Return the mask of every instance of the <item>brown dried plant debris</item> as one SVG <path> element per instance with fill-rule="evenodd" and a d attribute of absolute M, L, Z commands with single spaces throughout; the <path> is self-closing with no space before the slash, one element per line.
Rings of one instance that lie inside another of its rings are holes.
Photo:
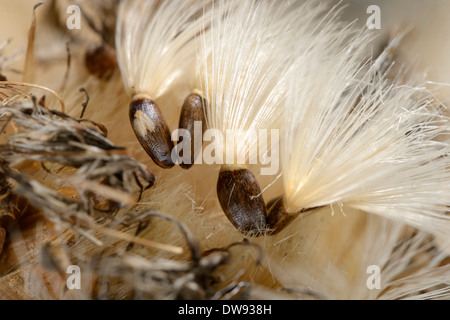
<path fill-rule="evenodd" d="M 199 242 L 185 225 L 178 220 L 166 214 L 151 209 L 133 213 L 133 215 L 125 224 L 134 224 L 138 222 L 148 226 L 148 222 L 155 223 L 157 219 L 167 221 L 179 230 L 186 243 L 189 254 L 185 259 L 174 259 L 140 255 L 128 250 L 107 254 L 100 252 L 92 255 L 73 258 L 67 258 L 67 254 L 55 249 L 50 245 L 46 245 L 44 253 L 46 265 L 61 274 L 70 259 L 75 259 L 82 270 L 88 270 L 95 275 L 84 294 L 83 298 L 94 299 L 144 299 L 167 300 L 180 299 L 184 300 L 225 299 L 245 299 L 251 296 L 252 284 L 244 282 L 239 282 L 227 284 L 220 280 L 215 273 L 217 269 L 231 263 L 232 247 L 243 246 L 255 247 L 260 255 L 255 264 L 260 263 L 263 258 L 263 253 L 262 249 L 246 240 L 232 244 L 227 247 L 202 252 Z"/>
<path fill-rule="evenodd" d="M 20 200 L 18 196 L 12 192 L 11 186 L 9 182 L 4 174 L 0 173 L 0 255 L 2 252 L 3 248 L 6 238 L 6 231 L 10 228 L 19 220 L 23 213 L 19 205 Z"/>
<path fill-rule="evenodd" d="M 6 162 L 13 165 L 22 161 L 36 161 L 61 165 L 78 169 L 75 176 L 84 180 L 106 180 L 106 185 L 129 192 L 131 191 L 131 181 L 139 182 L 140 178 L 151 187 L 155 183 L 155 178 L 148 168 L 130 157 L 120 154 L 124 149 L 115 145 L 106 138 L 107 130 L 103 125 L 84 119 L 75 119 L 61 112 L 50 110 L 35 102 L 12 105 L 0 106 L 0 117 L 4 122 L 4 126 L 14 123 L 17 133 L 7 137 L 7 143 L 0 145 L 0 156 Z"/>
<path fill-rule="evenodd" d="M 68 228 L 75 227 L 78 231 L 86 234 L 86 225 L 80 226 L 80 218 L 84 224 L 94 223 L 93 217 L 104 216 L 117 210 L 122 206 L 133 203 L 133 194 L 139 186 L 141 193 L 155 184 L 155 177 L 149 169 L 132 158 L 123 154 L 123 148 L 116 146 L 106 138 L 106 129 L 103 125 L 87 120 L 73 118 L 61 112 L 50 110 L 34 100 L 0 106 L 1 131 L 2 135 L 8 127 L 14 133 L 6 137 L 6 143 L 0 145 L 0 172 L 3 176 L 4 186 L 9 186 L 9 182 L 14 182 L 14 196 L 3 197 L 3 208 L 11 208 L 14 199 L 19 196 L 24 198 L 31 204 L 44 212 L 52 221 L 57 222 Z M 27 162 L 38 162 L 51 175 L 56 184 L 72 188 L 76 196 L 68 197 L 63 195 L 60 187 L 57 192 L 45 186 L 13 168 Z M 55 167 L 65 175 L 53 173 Z M 9 194 L 9 189 L 3 193 Z"/>
<path fill-rule="evenodd" d="M 17 212 L 17 199 L 16 194 L 12 193 L 11 186 L 7 179 L 5 175 L 0 174 L 0 227 L 7 228 L 11 223 L 10 221 L 16 220 L 18 216 L 19 212 Z"/>
<path fill-rule="evenodd" d="M 52 1 L 47 12 L 47 20 L 53 20 L 59 25 L 59 29 L 67 35 L 72 40 L 69 42 L 78 43 L 84 45 L 88 43 L 90 44 L 82 50 L 85 50 L 84 57 L 85 66 L 89 73 L 101 79 L 108 80 L 118 68 L 118 65 L 115 48 L 115 32 L 117 12 L 119 0 L 85 1 L 60 0 L 56 1 Z M 82 33 L 72 32 L 67 32 L 66 20 L 67 18 L 67 8 L 72 5 L 76 5 L 79 9 L 81 14 L 81 24 L 85 27 Z"/>
<path fill-rule="evenodd" d="M 2 222 L 14 211 L 16 199 L 22 198 L 43 213 L 47 219 L 66 229 L 78 234 L 98 245 L 99 251 L 93 255 L 83 251 L 74 260 L 95 275 L 86 297 L 115 299 L 124 297 L 154 299 L 218 299 L 234 297 L 244 298 L 249 296 L 250 284 L 240 282 L 223 284 L 214 275 L 216 269 L 230 262 L 231 249 L 238 245 L 255 246 L 246 241 L 223 248 L 202 252 L 198 241 L 182 222 L 166 214 L 153 211 L 143 211 L 129 212 L 126 206 L 136 203 L 131 196 L 138 186 L 142 191 L 154 185 L 155 177 L 147 168 L 132 158 L 123 155 L 123 149 L 115 145 L 106 138 L 106 128 L 99 124 L 88 120 L 76 119 L 62 112 L 47 109 L 43 98 L 39 103 L 32 99 L 0 105 L 1 133 L 12 132 L 0 146 L 0 181 L 2 185 Z M 165 258 L 149 255 L 139 255 L 133 251 L 134 245 L 143 245 L 168 252 L 176 256 L 179 247 L 155 243 L 138 237 L 143 230 L 153 225 L 153 221 L 161 219 L 173 224 L 181 233 L 187 244 L 189 257 Z M 73 261 L 73 247 L 56 240 L 44 245 L 41 249 L 44 266 L 55 271 L 62 277 L 68 276 L 63 272 L 67 264 Z M 44 185 L 39 179 L 16 169 L 24 163 L 39 163 L 57 187 Z M 107 253 L 100 247 L 108 236 L 130 244 L 123 250 L 113 250 Z M 260 258 L 255 263 L 261 263 L 263 250 L 258 250 Z M 1 228 L 0 233 L 2 243 L 6 232 Z M 135 228 L 135 235 L 131 236 L 126 232 Z M 14 221 L 19 217 L 14 213 Z"/>

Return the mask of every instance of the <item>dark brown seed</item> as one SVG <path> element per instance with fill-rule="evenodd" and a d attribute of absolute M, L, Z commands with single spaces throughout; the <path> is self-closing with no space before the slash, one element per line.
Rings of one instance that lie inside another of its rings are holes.
<path fill-rule="evenodd" d="M 217 187 L 218 198 L 224 212 L 233 225 L 240 231 L 246 234 L 249 233 L 254 236 L 260 236 L 266 227 L 266 208 L 259 185 L 254 175 L 248 169 L 237 169 L 235 170 L 222 170 L 219 175 Z"/>
<path fill-rule="evenodd" d="M 88 47 L 85 56 L 85 64 L 88 70 L 91 74 L 96 76 L 102 79 L 107 79 L 112 76 L 113 73 L 117 67 L 118 64 L 115 50 L 110 45 L 103 43 L 94 43 Z"/>
<path fill-rule="evenodd" d="M 6 77 L 4 75 L 0 74 L 0 81 L 8 81 Z"/>
<path fill-rule="evenodd" d="M 195 139 L 202 138 L 206 128 L 205 121 L 204 109 L 206 102 L 202 97 L 196 94 L 190 94 L 185 100 L 181 111 L 179 125 L 179 129 L 185 129 L 189 135 L 189 136 L 185 138 L 189 138 L 191 146 L 190 161 L 189 163 L 181 163 L 180 166 L 184 169 L 189 169 L 193 166 L 196 157 L 201 150 L 197 150 L 197 154 L 194 147 L 195 145 Z M 195 137 L 194 129 L 195 127 L 195 122 L 202 122 L 202 137 Z M 182 159 L 183 156 L 183 150 L 181 150 L 179 154 Z M 178 140 L 178 145 L 183 141 L 183 137 Z"/>
<path fill-rule="evenodd" d="M 172 168 L 174 164 L 171 157 L 171 153 L 174 145 L 171 139 L 171 133 L 157 105 L 151 99 L 143 98 L 139 98 L 134 100 L 133 100 L 130 106 L 130 120 L 135 133 L 140 143 L 144 149 L 157 165 L 165 169 Z"/>

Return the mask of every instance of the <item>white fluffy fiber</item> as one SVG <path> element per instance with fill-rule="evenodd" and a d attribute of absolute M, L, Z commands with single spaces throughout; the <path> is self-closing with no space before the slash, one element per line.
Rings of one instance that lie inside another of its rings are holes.
<path fill-rule="evenodd" d="M 119 7 L 116 35 L 116 45 L 119 64 L 126 89 L 130 95 L 148 93 L 155 100 L 168 90 L 175 80 L 179 78 L 187 68 L 191 66 L 195 55 L 195 44 L 194 40 L 202 25 L 202 21 L 198 18 L 202 13 L 209 0 L 177 0 L 169 1 L 147 0 L 122 0 Z"/>
<path fill-rule="evenodd" d="M 450 216 L 446 214 L 450 201 L 450 163 L 448 142 L 438 142 L 436 138 L 448 133 L 449 120 L 441 114 L 441 107 L 427 91 L 411 83 L 402 84 L 399 79 L 388 79 L 390 69 L 385 67 L 390 47 L 375 60 L 362 65 L 360 57 L 368 41 L 367 35 L 356 33 L 352 27 L 340 28 L 335 26 L 325 34 L 327 41 L 311 45 L 310 49 L 299 57 L 286 99 L 283 131 L 282 162 L 286 206 L 293 212 L 303 209 L 335 204 L 344 205 L 400 221 L 446 238 L 450 232 Z"/>
<path fill-rule="evenodd" d="M 257 142 L 254 135 L 259 133 L 259 129 L 268 129 L 275 128 L 281 115 L 280 104 L 284 97 L 286 87 L 285 74 L 290 65 L 288 62 L 291 55 L 283 55 L 288 47 L 285 43 L 294 36 L 293 31 L 296 20 L 289 15 L 294 9 L 300 22 L 312 17 L 312 12 L 299 10 L 296 5 L 291 5 L 287 2 L 275 1 L 239 1 L 233 9 L 221 19 L 213 19 L 210 23 L 210 30 L 202 34 L 198 41 L 199 61 L 199 77 L 196 82 L 208 104 L 205 111 L 208 128 L 217 130 L 225 136 L 228 129 L 238 136 L 235 154 L 242 158 L 250 149 L 254 148 Z M 214 10 L 222 11 L 232 1 L 217 1 Z M 217 144 L 216 148 L 223 147 Z"/>
<path fill-rule="evenodd" d="M 404 225 L 376 215 L 365 214 L 351 208 L 346 208 L 347 217 L 342 215 L 331 217 L 329 209 L 324 209 L 306 218 L 299 218 L 285 231 L 267 243 L 268 263 L 274 278 L 287 288 L 297 292 L 315 293 L 321 299 L 356 299 L 360 300 L 375 299 L 389 300 L 404 299 L 450 299 L 450 267 L 443 262 L 447 254 L 441 251 L 427 232 L 406 230 Z M 371 287 L 368 283 L 372 285 L 371 278 L 374 274 L 371 268 L 378 268 L 379 281 L 380 287 Z"/>

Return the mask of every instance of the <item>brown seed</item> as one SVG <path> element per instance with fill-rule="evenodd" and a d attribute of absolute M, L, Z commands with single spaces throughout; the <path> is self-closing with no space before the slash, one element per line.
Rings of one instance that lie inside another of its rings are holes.
<path fill-rule="evenodd" d="M 254 236 L 258 236 L 262 234 L 266 227 L 266 208 L 259 185 L 255 177 L 249 170 L 242 167 L 226 167 L 220 172 L 217 187 L 218 198 L 224 212 L 233 225 L 240 231 L 244 233 L 250 233 Z"/>
<path fill-rule="evenodd" d="M 201 139 L 202 138 L 206 128 L 205 121 L 204 109 L 206 102 L 200 95 L 196 94 L 190 94 L 186 99 L 184 103 L 181 111 L 179 125 L 179 129 L 183 129 L 187 131 L 189 135 L 190 143 L 191 146 L 190 161 L 189 163 L 181 163 L 180 166 L 184 169 L 188 169 L 192 167 L 195 161 L 196 157 L 201 150 L 195 150 L 195 139 L 199 138 L 195 136 L 195 122 L 202 122 L 202 137 L 198 137 Z M 179 154 L 182 159 L 183 156 L 183 150 L 181 150 Z M 178 140 L 178 145 L 183 141 L 183 137 Z"/>
<path fill-rule="evenodd" d="M 115 50 L 110 45 L 103 43 L 95 43 L 90 45 L 87 50 L 85 56 L 85 64 L 88 70 L 91 74 L 96 76 L 102 79 L 107 79 L 112 76 L 113 73 L 117 67 L 118 64 Z"/>
<path fill-rule="evenodd" d="M 147 97 L 142 96 L 138 96 L 132 100 L 130 107 L 130 120 L 135 133 L 140 143 L 144 149 L 157 165 L 165 169 L 172 168 L 174 164 L 171 157 L 171 153 L 174 145 L 171 139 L 171 133 L 156 103 Z"/>

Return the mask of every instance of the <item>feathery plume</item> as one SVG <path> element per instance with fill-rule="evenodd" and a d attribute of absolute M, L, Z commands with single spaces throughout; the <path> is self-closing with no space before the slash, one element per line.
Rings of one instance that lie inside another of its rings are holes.
<path fill-rule="evenodd" d="M 450 201 L 450 168 L 448 143 L 436 141 L 437 137 L 448 133 L 448 119 L 442 115 L 440 107 L 427 91 L 412 84 L 400 84 L 400 74 L 392 82 L 387 75 L 390 69 L 385 67 L 389 48 L 384 51 L 375 61 L 362 65 L 357 58 L 364 48 L 366 37 L 362 35 L 353 36 L 348 43 L 341 41 L 342 37 L 332 37 L 332 31 L 328 41 L 322 45 L 317 45 L 298 59 L 289 93 L 286 100 L 281 157 L 283 170 L 284 196 L 272 202 L 269 224 L 279 231 L 297 215 L 315 208 L 336 204 L 342 205 L 391 218 L 443 237 L 448 236 L 450 229 L 450 216 L 446 214 Z M 348 34 L 352 29 L 341 29 L 341 33 Z"/>

